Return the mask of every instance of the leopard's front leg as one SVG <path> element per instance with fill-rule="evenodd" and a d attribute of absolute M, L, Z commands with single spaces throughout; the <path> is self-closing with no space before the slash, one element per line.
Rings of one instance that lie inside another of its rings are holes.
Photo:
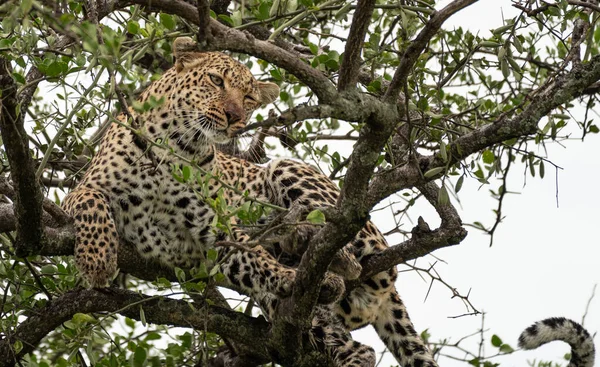
<path fill-rule="evenodd" d="M 281 264 L 268 252 L 261 245 L 250 248 L 243 248 L 232 246 L 222 247 L 219 256 L 222 261 L 221 270 L 229 283 L 242 292 L 256 298 L 262 298 L 267 292 L 281 298 L 290 297 L 296 275 L 296 270 Z M 335 274 L 327 273 L 322 283 L 319 296 L 318 302 L 326 304 L 338 301 L 345 291 L 344 280 Z M 248 241 L 248 236 L 236 230 L 235 240 L 241 244 Z"/>
<path fill-rule="evenodd" d="M 107 287 L 117 270 L 117 253 L 119 241 L 114 221 L 109 208 L 109 203 L 105 195 L 96 190 L 87 188 L 79 188 L 68 194 L 63 203 L 64 210 L 73 217 L 76 232 L 75 255 L 76 266 L 90 287 L 96 288 Z"/>
<path fill-rule="evenodd" d="M 290 160 L 278 160 L 270 163 L 267 167 L 264 185 L 268 187 L 267 196 L 270 201 L 289 209 L 281 222 L 288 223 L 297 223 L 303 220 L 312 210 L 325 208 L 334 206 L 339 194 L 337 186 L 328 178 L 307 164 Z M 340 249 L 331 263 L 329 270 L 341 276 L 345 279 L 357 279 L 360 275 L 363 268 L 352 252 L 352 246 L 349 244 Z M 309 242 L 320 228 L 307 224 L 302 224 L 295 227 L 294 231 L 279 243 L 284 251 L 292 254 L 301 255 L 305 252 Z"/>

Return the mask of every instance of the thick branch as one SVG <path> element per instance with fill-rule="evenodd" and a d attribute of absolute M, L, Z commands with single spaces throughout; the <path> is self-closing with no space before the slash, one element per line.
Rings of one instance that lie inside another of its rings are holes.
<path fill-rule="evenodd" d="M 17 89 L 11 74 L 11 66 L 7 60 L 0 57 L 0 86 L 2 94 L 0 117 L 0 126 L 2 138 L 11 169 L 12 177 L 16 187 L 15 204 L 15 211 L 17 232 L 16 255 L 21 256 L 26 256 L 37 251 L 43 234 L 42 229 L 42 197 L 41 188 L 35 175 L 35 166 L 29 150 L 27 134 L 24 127 L 24 121 L 20 102 L 17 98 Z"/>
<path fill-rule="evenodd" d="M 370 23 L 375 4 L 375 0 L 359 0 L 353 16 L 348 38 L 345 46 L 344 57 L 340 70 L 340 74 L 338 82 L 338 89 L 341 91 L 354 87 L 358 79 L 358 73 L 361 63 L 361 52 L 366 32 Z"/>
<path fill-rule="evenodd" d="M 74 313 L 115 312 L 136 320 L 140 320 L 140 307 L 143 308 L 146 320 L 151 323 L 184 327 L 190 327 L 216 333 L 238 343 L 254 346 L 253 351 L 264 354 L 265 359 L 271 359 L 274 354 L 268 339 L 269 324 L 261 318 L 253 318 L 238 312 L 215 306 L 203 305 L 202 309 L 190 307 L 189 302 L 162 297 L 152 297 L 121 289 L 110 288 L 103 290 L 74 290 L 52 300 L 43 308 L 32 311 L 28 319 L 21 323 L 13 334 L 0 341 L 0 367 L 11 367 L 26 354 L 32 352 L 42 338 L 66 321 L 71 319 Z M 18 339 L 22 342 L 23 348 L 19 353 L 14 353 L 13 346 Z"/>
<path fill-rule="evenodd" d="M 326 212 L 327 223 L 321 231 L 312 239 L 306 252 L 303 256 L 298 269 L 292 300 L 293 310 L 281 310 L 285 314 L 291 314 L 290 319 L 297 320 L 300 324 L 309 318 L 318 296 L 320 290 L 314 284 L 320 284 L 333 257 L 345 244 L 349 242 L 364 225 L 368 218 L 370 207 L 364 206 L 364 198 L 369 181 L 382 149 L 392 132 L 396 122 L 399 118 L 396 106 L 385 105 L 373 98 L 357 94 L 346 94 L 348 102 L 354 102 L 353 108 L 357 108 L 365 113 L 365 122 L 351 156 L 345 180 L 348 184 L 344 185 L 335 208 Z"/>
<path fill-rule="evenodd" d="M 198 25 L 197 42 L 199 46 L 200 50 L 204 50 L 211 41 L 210 36 L 209 30 L 210 22 L 210 6 L 207 0 L 197 0 L 197 10 L 199 15 L 198 20 Z"/>
<path fill-rule="evenodd" d="M 413 42 L 409 45 L 400 58 L 400 64 L 395 73 L 388 89 L 384 97 L 386 101 L 392 102 L 397 100 L 398 96 L 408 77 L 410 71 L 430 40 L 435 36 L 443 24 L 449 17 L 468 6 L 479 0 L 455 0 L 440 11 L 434 13 L 429 21 L 417 36 Z"/>

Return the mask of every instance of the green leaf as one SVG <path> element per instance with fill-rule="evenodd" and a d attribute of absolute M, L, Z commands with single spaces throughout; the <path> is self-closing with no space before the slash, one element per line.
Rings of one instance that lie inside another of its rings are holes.
<path fill-rule="evenodd" d="M 147 341 L 158 340 L 162 338 L 161 334 L 160 334 L 156 332 L 149 332 L 144 339 Z"/>
<path fill-rule="evenodd" d="M 48 265 L 44 265 L 41 269 L 41 273 L 47 275 L 55 274 L 57 270 L 56 266 L 52 264 L 46 264 Z"/>
<path fill-rule="evenodd" d="M 441 159 L 445 162 L 447 162 L 448 158 L 448 156 L 445 142 L 444 141 L 440 141 L 440 150 L 439 148 Z"/>
<path fill-rule="evenodd" d="M 491 341 L 492 345 L 496 347 L 500 347 L 502 345 L 502 341 L 500 337 L 499 337 L 495 334 L 494 334 L 491 339 Z"/>
<path fill-rule="evenodd" d="M 126 317 L 125 320 L 126 325 L 130 328 L 133 329 L 135 328 L 135 321 L 130 318 Z"/>
<path fill-rule="evenodd" d="M 346 4 L 335 13 L 335 19 L 339 21 L 340 20 L 345 17 L 348 12 L 350 11 L 352 4 L 352 2 L 348 1 Z"/>
<path fill-rule="evenodd" d="M 139 311 L 140 321 L 141 321 L 143 326 L 145 326 L 147 325 L 145 315 L 145 311 L 144 313 L 143 307 L 140 306 Z"/>
<path fill-rule="evenodd" d="M 513 26 L 512 24 L 508 24 L 495 29 L 491 30 L 492 33 L 497 35 L 500 34 L 501 34 L 508 30 L 512 28 Z"/>
<path fill-rule="evenodd" d="M 483 162 L 486 164 L 491 164 L 494 162 L 495 158 L 495 156 L 493 152 L 489 150 L 485 150 L 482 155 Z"/>
<path fill-rule="evenodd" d="M 135 35 L 139 33 L 140 27 L 138 22 L 136 21 L 129 21 L 127 24 L 127 31 L 130 33 Z"/>
<path fill-rule="evenodd" d="M 446 188 L 445 187 L 443 184 L 439 191 L 438 196 L 438 204 L 441 206 L 447 205 L 449 202 L 449 195 Z"/>
<path fill-rule="evenodd" d="M 174 19 L 172 15 L 164 13 L 159 13 L 160 23 L 164 26 L 169 30 L 173 30 L 174 29 L 176 24 Z"/>
<path fill-rule="evenodd" d="M 434 168 L 433 168 L 424 173 L 424 177 L 427 178 L 433 177 L 436 176 L 441 173 L 444 172 L 445 168 L 446 167 L 436 167 Z"/>
<path fill-rule="evenodd" d="M 188 181 L 191 175 L 191 168 L 188 166 L 184 166 L 182 169 L 183 181 L 186 182 Z"/>
<path fill-rule="evenodd" d="M 493 47 L 493 48 L 502 46 L 503 45 L 497 42 L 489 41 L 484 41 L 480 43 L 479 46 L 484 47 Z"/>
<path fill-rule="evenodd" d="M 312 211 L 307 215 L 306 220 L 311 223 L 314 224 L 321 224 L 325 223 L 326 219 L 324 213 L 317 209 Z"/>
<path fill-rule="evenodd" d="M 502 58 L 501 60 L 500 58 L 500 67 L 504 78 L 508 78 L 510 75 L 510 70 L 507 60 L 506 62 L 506 58 Z"/>
<path fill-rule="evenodd" d="M 176 276 L 179 282 L 184 282 L 186 278 L 186 274 L 185 274 L 184 270 L 178 267 L 175 267 L 174 270 Z"/>
<path fill-rule="evenodd" d="M 455 186 L 455 192 L 457 193 L 461 190 L 464 180 L 464 175 L 462 175 L 458 180 Z"/>
<path fill-rule="evenodd" d="M 210 270 L 209 275 L 210 277 L 214 277 L 215 275 L 219 273 L 220 269 L 220 265 L 218 264 L 217 264 Z"/>
<path fill-rule="evenodd" d="M 207 251 L 207 259 L 211 261 L 215 261 L 217 260 L 218 252 L 216 249 L 212 248 Z"/>
<path fill-rule="evenodd" d="M 524 51 L 523 45 L 522 44 L 518 36 L 515 36 L 513 39 L 513 44 L 518 52 L 521 53 Z"/>
<path fill-rule="evenodd" d="M 133 355 L 132 364 L 133 367 L 143 367 L 145 362 L 147 358 L 147 352 L 145 348 L 138 346 L 137 346 Z"/>
<path fill-rule="evenodd" d="M 499 348 L 500 352 L 507 353 L 512 353 L 514 350 L 510 345 L 506 344 L 502 344 Z"/>
<path fill-rule="evenodd" d="M 81 313 L 77 313 L 73 315 L 72 320 L 75 324 L 94 323 L 97 321 L 93 316 L 87 314 Z"/>
<path fill-rule="evenodd" d="M 19 340 L 17 340 L 13 345 L 13 349 L 15 354 L 17 354 L 23 349 L 23 345 L 21 341 Z"/>

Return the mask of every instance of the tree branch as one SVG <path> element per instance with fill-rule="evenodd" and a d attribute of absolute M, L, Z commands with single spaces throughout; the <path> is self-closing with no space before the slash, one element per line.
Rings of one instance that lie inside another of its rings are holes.
<path fill-rule="evenodd" d="M 320 101 L 326 103 L 333 100 L 337 93 L 333 84 L 326 76 L 306 63 L 290 52 L 271 43 L 257 39 L 248 33 L 227 27 L 210 18 L 210 31 L 213 38 L 207 50 L 227 50 L 244 53 L 263 59 L 277 66 L 285 69 L 305 84 L 316 94 Z M 177 15 L 199 25 L 199 17 L 197 8 L 180 0 L 121 0 L 118 4 L 120 8 L 135 4 L 142 5 L 154 10 L 163 11 Z"/>
<path fill-rule="evenodd" d="M 441 10 L 434 13 L 429 21 L 417 36 L 413 42 L 409 45 L 400 58 L 400 64 L 395 73 L 389 87 L 384 96 L 384 100 L 391 102 L 396 101 L 402 87 L 405 83 L 410 71 L 430 40 L 439 30 L 444 22 L 451 16 L 461 10 L 477 2 L 479 0 L 456 0 L 451 3 Z"/>
<path fill-rule="evenodd" d="M 556 108 L 575 99 L 587 93 L 587 88 L 594 85 L 600 80 L 600 56 L 596 55 L 590 62 L 576 66 L 568 73 L 559 76 L 530 95 L 530 104 L 525 107 L 523 111 L 512 118 L 504 115 L 494 122 L 480 127 L 458 138 L 449 144 L 448 157 L 448 163 L 438 154 L 419 158 L 419 161 L 399 166 L 381 173 L 374 177 L 370 185 L 368 194 L 364 205 L 373 206 L 386 197 L 400 190 L 424 183 L 440 177 L 443 173 L 424 179 L 421 172 L 425 172 L 437 167 L 446 167 L 456 163 L 476 152 L 509 139 L 521 137 L 536 133 L 539 120 Z"/>
<path fill-rule="evenodd" d="M 355 86 L 358 79 L 358 73 L 361 63 L 361 52 L 366 32 L 370 23 L 375 4 L 375 0 L 359 0 L 353 16 L 351 25 L 343 56 L 343 60 L 340 69 L 340 73 L 338 81 L 338 89 L 342 91 Z"/>
<path fill-rule="evenodd" d="M 200 50 L 206 49 L 211 40 L 211 35 L 209 31 L 210 23 L 211 19 L 210 14 L 210 6 L 207 0 L 197 0 L 197 10 L 199 15 L 198 20 L 198 25 L 197 42 Z"/>
<path fill-rule="evenodd" d="M 202 309 L 190 307 L 188 302 L 160 296 L 153 297 L 122 289 L 111 288 L 103 290 L 85 289 L 73 290 L 51 301 L 44 307 L 32 311 L 28 318 L 19 325 L 14 333 L 0 341 L 0 367 L 13 367 L 21 357 L 33 350 L 45 336 L 63 323 L 71 319 L 75 313 L 114 312 L 133 319 L 140 320 L 140 308 L 143 308 L 146 320 L 151 323 L 184 327 L 190 327 L 215 333 L 239 343 L 253 346 L 253 352 L 262 354 L 263 359 L 273 360 L 277 354 L 268 338 L 269 325 L 264 319 L 250 317 L 242 313 L 215 306 L 201 304 Z M 19 340 L 24 347 L 17 354 L 13 349 L 13 344 Z"/>
<path fill-rule="evenodd" d="M 43 234 L 42 227 L 42 191 L 35 174 L 35 166 L 29 150 L 28 137 L 24 127 L 24 116 L 21 109 L 21 102 L 17 97 L 17 87 L 11 74 L 12 70 L 9 61 L 0 56 L 0 79 L 1 97 L 0 126 L 3 142 L 11 169 L 12 177 L 16 187 L 15 204 L 16 227 L 17 233 L 16 252 L 17 256 L 27 256 L 38 251 Z"/>

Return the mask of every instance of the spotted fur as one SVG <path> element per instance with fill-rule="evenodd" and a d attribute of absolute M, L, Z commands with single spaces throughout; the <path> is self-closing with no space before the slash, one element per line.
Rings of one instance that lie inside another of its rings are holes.
<path fill-rule="evenodd" d="M 134 243 L 142 257 L 157 259 L 165 265 L 187 268 L 206 260 L 206 252 L 219 240 L 247 241 L 248 235 L 238 230 L 231 238 L 212 227 L 215 214 L 207 202 L 208 198 L 215 198 L 222 185 L 211 178 L 201 197 L 199 190 L 172 178 L 172 168 L 186 164 L 184 157 L 230 186 L 249 191 L 252 197 L 288 208 L 295 206 L 310 208 L 334 205 L 339 193 L 335 184 L 309 165 L 291 160 L 276 160 L 264 167 L 219 152 L 213 144 L 228 141 L 246 122 L 256 108 L 275 99 L 279 90 L 275 84 L 256 81 L 247 68 L 223 54 L 194 52 L 190 38 L 178 38 L 174 44 L 176 64 L 141 94 L 141 101 L 164 98 L 164 103 L 146 112 L 128 111 L 149 141 L 164 141 L 175 155 L 143 143 L 127 125 L 131 123 L 124 115 L 119 116 L 120 123 L 111 126 L 82 181 L 65 199 L 64 207 L 74 217 L 77 230 L 76 263 L 84 278 L 94 287 L 106 286 L 116 267 L 118 238 Z M 348 331 L 372 324 L 389 349 L 403 367 L 428 367 L 437 366 L 430 352 L 418 335 L 394 286 L 397 276 L 395 267 L 372 277 L 340 299 L 344 281 L 338 276 L 329 273 L 321 287 L 321 303 L 338 302 L 317 307 L 311 331 L 312 344 L 328 352 L 339 366 L 372 367 L 375 362 L 374 350 L 351 340 Z M 280 298 L 289 296 L 296 270 L 279 264 L 261 245 L 247 250 L 220 248 L 221 269 L 229 286 L 251 296 L 260 303 L 267 316 L 272 315 Z M 371 256 L 388 248 L 386 240 L 374 225 L 369 222 L 345 248 L 344 261 L 363 263 Z M 228 205 L 238 204 L 244 199 L 232 190 L 225 190 L 223 195 Z"/>
<path fill-rule="evenodd" d="M 561 317 L 559 318 L 550 318 L 537 322 L 523 331 L 519 338 L 518 342 L 520 347 L 526 349 L 534 349 L 544 344 L 554 341 L 563 341 L 567 343 L 571 346 L 571 358 L 568 367 L 593 367 L 595 358 L 595 348 L 592 337 L 587 330 L 577 322 Z"/>

